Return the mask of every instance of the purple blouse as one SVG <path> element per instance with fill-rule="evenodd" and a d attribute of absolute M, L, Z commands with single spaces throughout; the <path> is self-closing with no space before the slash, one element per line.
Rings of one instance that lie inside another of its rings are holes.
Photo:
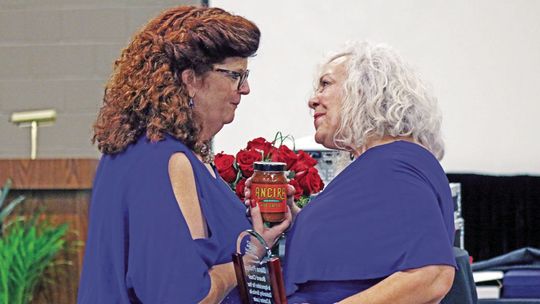
<path fill-rule="evenodd" d="M 251 227 L 243 205 L 216 172 L 217 179 L 211 175 L 207 169 L 185 145 L 170 136 L 159 142 L 151 143 L 144 135 L 120 154 L 113 155 L 103 155 L 95 178 L 90 209 L 89 231 L 77 303 L 196 303 L 206 296 L 210 287 L 209 270 L 213 265 L 230 262 L 240 232 Z M 205 239 L 193 239 L 175 198 L 168 174 L 168 165 L 171 154 L 183 151 L 190 161 L 195 178 L 200 205 L 208 226 L 209 237 Z M 239 303 L 238 292 L 235 288 L 223 303 Z"/>
<path fill-rule="evenodd" d="M 309 204 L 302 210 L 289 234 L 287 242 L 284 273 L 289 303 L 333 303 L 370 287 L 394 272 L 431 265 L 456 265 L 452 250 L 454 233 L 453 204 L 447 178 L 440 164 L 431 153 L 419 145 L 404 141 L 398 141 L 369 149 L 345 169 Z"/>

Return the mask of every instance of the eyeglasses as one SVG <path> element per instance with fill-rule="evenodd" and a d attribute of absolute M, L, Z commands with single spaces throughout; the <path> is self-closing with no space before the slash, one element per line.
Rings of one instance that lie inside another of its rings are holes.
<path fill-rule="evenodd" d="M 231 79 L 238 82 L 237 85 L 237 90 L 241 90 L 240 89 L 247 79 L 249 75 L 249 70 L 244 71 L 246 72 L 241 73 L 239 72 L 226 69 L 219 68 L 215 68 L 214 71 L 219 72 L 224 74 Z"/>

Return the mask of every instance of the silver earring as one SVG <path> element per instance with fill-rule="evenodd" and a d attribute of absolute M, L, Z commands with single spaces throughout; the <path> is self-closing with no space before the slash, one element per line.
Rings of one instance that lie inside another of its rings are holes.
<path fill-rule="evenodd" d="M 193 97 L 189 97 L 189 99 L 188 104 L 190 108 L 193 108 L 194 106 Z"/>

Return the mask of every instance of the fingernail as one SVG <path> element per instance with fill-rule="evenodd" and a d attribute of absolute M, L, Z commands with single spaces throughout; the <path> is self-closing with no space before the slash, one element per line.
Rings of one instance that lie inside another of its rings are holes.
<path fill-rule="evenodd" d="M 257 205 L 258 204 L 254 201 L 256 200 L 250 200 L 250 204 L 252 208 L 255 208 Z"/>

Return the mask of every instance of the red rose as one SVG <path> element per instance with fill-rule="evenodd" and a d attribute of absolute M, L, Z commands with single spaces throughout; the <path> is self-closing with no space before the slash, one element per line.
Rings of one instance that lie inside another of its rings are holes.
<path fill-rule="evenodd" d="M 293 166 L 297 159 L 297 155 L 285 145 L 281 145 L 272 155 L 272 158 L 271 158 L 273 162 L 283 162 L 287 164 L 287 170 L 290 170 L 292 166 Z"/>
<path fill-rule="evenodd" d="M 272 150 L 273 147 L 271 143 L 266 141 L 263 137 L 258 137 L 248 142 L 246 150 L 256 150 L 264 153 L 264 157 L 267 157 Z"/>
<path fill-rule="evenodd" d="M 245 195 L 244 197 L 244 192 L 246 179 L 244 178 L 242 178 L 236 185 L 235 191 L 237 195 L 240 199 L 240 200 L 244 201 Z"/>
<path fill-rule="evenodd" d="M 291 170 L 297 172 L 298 172 L 304 171 L 310 168 L 315 166 L 318 162 L 307 153 L 300 149 L 297 153 L 297 160 L 290 169 Z"/>
<path fill-rule="evenodd" d="M 236 160 L 239 167 L 241 171 L 245 177 L 250 177 L 253 173 L 253 163 L 257 161 L 261 161 L 262 157 L 261 153 L 255 150 L 241 150 L 237 153 L 236 158 Z"/>
<path fill-rule="evenodd" d="M 297 200 L 301 197 L 303 193 L 303 189 L 302 188 L 299 184 L 295 179 L 291 179 L 289 182 L 289 184 L 293 186 L 295 189 L 294 199 Z"/>
<path fill-rule="evenodd" d="M 298 161 L 302 161 L 303 162 L 310 167 L 317 165 L 317 160 L 316 160 L 307 153 L 302 150 L 297 151 Z"/>
<path fill-rule="evenodd" d="M 312 167 L 307 170 L 299 173 L 295 177 L 299 184 L 302 188 L 304 192 L 303 193 L 308 196 L 312 194 L 318 193 L 324 186 L 324 184 L 320 177 L 316 168 Z"/>
<path fill-rule="evenodd" d="M 222 152 L 215 155 L 214 162 L 219 174 L 227 183 L 231 183 L 235 181 L 237 176 L 237 171 L 234 167 L 234 160 L 235 160 L 234 156 L 226 154 Z"/>
<path fill-rule="evenodd" d="M 274 155 L 277 155 L 279 153 L 277 148 L 273 146 L 271 146 L 270 150 L 268 155 L 265 155 L 266 160 L 270 159 L 271 161 L 274 157 Z"/>

